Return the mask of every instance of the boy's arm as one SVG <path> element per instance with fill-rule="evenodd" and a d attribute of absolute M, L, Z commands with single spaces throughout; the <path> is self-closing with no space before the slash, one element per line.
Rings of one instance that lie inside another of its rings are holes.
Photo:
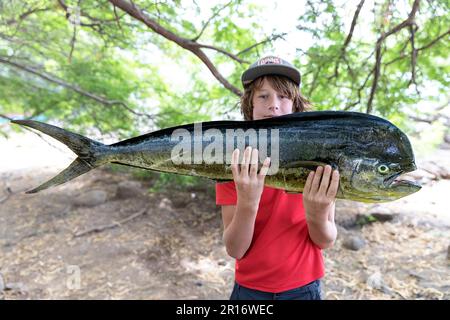
<path fill-rule="evenodd" d="M 337 170 L 332 171 L 331 165 L 324 168 L 318 167 L 316 171 L 310 173 L 304 187 L 303 196 L 303 200 L 308 226 L 309 234 L 312 241 L 321 248 L 325 249 L 333 246 L 337 236 L 337 231 L 334 220 L 335 210 L 335 202 L 339 181 L 339 174 Z"/>
<path fill-rule="evenodd" d="M 250 245 L 253 237 L 254 227 L 255 222 L 260 199 L 263 189 L 265 176 L 268 170 L 270 161 L 266 158 L 259 173 L 257 173 L 258 165 L 258 150 L 248 147 L 244 153 L 242 165 L 238 167 L 239 151 L 237 148 L 232 155 L 232 162 L 231 167 L 236 187 L 237 197 L 237 202 L 236 206 L 222 206 L 222 215 L 224 227 L 223 239 L 228 254 L 236 259 L 240 259 L 244 256 Z"/>
<path fill-rule="evenodd" d="M 223 239 L 228 255 L 236 259 L 241 259 L 244 255 L 250 246 L 253 236 L 255 220 L 256 218 L 257 208 L 248 207 L 239 204 L 239 197 L 238 200 L 238 205 L 222 206 L 222 217 L 224 226 Z"/>
<path fill-rule="evenodd" d="M 315 220 L 312 218 L 309 219 L 308 224 L 308 228 L 310 237 L 313 242 L 322 249 L 326 249 L 333 246 L 337 236 L 337 231 L 336 226 L 334 220 L 334 203 L 329 213 L 327 221 Z"/>

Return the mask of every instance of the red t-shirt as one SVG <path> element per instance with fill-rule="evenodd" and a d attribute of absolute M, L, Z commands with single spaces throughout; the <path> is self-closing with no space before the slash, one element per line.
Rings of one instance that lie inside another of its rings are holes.
<path fill-rule="evenodd" d="M 245 287 L 257 290 L 277 293 L 305 285 L 324 276 L 324 264 L 321 249 L 310 239 L 302 199 L 302 194 L 290 194 L 282 190 L 265 186 L 260 201 L 254 228 L 254 232 L 251 244 L 245 255 L 241 259 L 236 260 L 235 271 L 235 279 L 237 283 Z M 216 205 L 237 205 L 237 196 L 234 181 L 222 183 L 216 183 Z"/>

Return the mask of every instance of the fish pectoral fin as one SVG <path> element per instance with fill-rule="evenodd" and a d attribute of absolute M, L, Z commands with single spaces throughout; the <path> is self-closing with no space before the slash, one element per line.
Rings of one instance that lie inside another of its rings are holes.
<path fill-rule="evenodd" d="M 334 164 L 330 164 L 318 161 L 296 161 L 294 162 L 289 163 L 284 167 L 289 168 L 304 168 L 313 171 L 319 166 L 323 166 L 330 165 L 334 168 L 335 168 L 335 165 Z"/>

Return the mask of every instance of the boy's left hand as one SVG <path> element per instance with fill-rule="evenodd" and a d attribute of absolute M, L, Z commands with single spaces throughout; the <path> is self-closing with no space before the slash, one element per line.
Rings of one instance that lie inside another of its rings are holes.
<path fill-rule="evenodd" d="M 320 166 L 309 174 L 303 190 L 303 200 L 307 221 L 320 224 L 327 222 L 329 218 L 330 211 L 333 207 L 335 201 L 339 183 L 339 172 L 336 170 L 332 170 L 331 166 L 327 165 L 324 168 Z"/>

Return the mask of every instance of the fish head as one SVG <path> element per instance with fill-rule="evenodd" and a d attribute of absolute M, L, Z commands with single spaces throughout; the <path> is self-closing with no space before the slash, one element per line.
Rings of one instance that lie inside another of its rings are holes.
<path fill-rule="evenodd" d="M 401 163 L 381 161 L 378 159 L 369 159 L 353 159 L 351 162 L 352 170 L 346 170 L 341 176 L 341 187 L 344 197 L 364 202 L 384 202 L 396 200 L 414 193 L 420 190 L 421 186 L 415 182 L 401 179 L 401 175 L 415 170 L 416 166 L 414 162 L 410 163 Z"/>
<path fill-rule="evenodd" d="M 363 202 L 384 202 L 393 201 L 417 192 L 421 189 L 421 185 L 415 182 L 402 179 L 403 174 L 408 173 L 417 169 L 412 149 L 409 141 L 406 135 L 397 129 L 393 132 L 389 132 L 384 138 L 377 141 L 372 144 L 368 143 L 367 147 L 344 160 L 341 164 L 341 173 L 341 188 L 344 198 L 352 199 Z"/>

